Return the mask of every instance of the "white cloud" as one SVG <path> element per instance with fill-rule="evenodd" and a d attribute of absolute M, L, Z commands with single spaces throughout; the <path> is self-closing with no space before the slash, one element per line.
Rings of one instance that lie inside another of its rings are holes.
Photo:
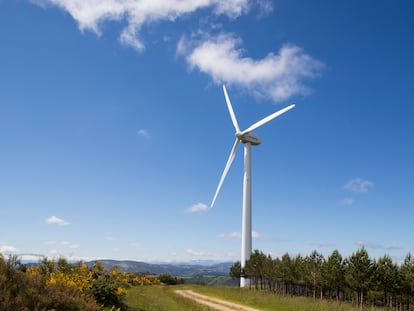
<path fill-rule="evenodd" d="M 75 244 L 67 241 L 62 241 L 60 244 L 63 246 L 68 247 L 70 249 L 76 249 L 80 247 L 80 245 L 79 244 Z"/>
<path fill-rule="evenodd" d="M 336 246 L 336 244 L 329 242 L 318 242 L 314 243 L 311 243 L 309 244 L 319 248 L 332 248 Z"/>
<path fill-rule="evenodd" d="M 262 16 L 268 14 L 273 11 L 273 3 L 269 0 L 256 0 L 259 10 L 259 14 Z"/>
<path fill-rule="evenodd" d="M 283 101 L 294 95 L 307 95 L 312 91 L 301 82 L 303 79 L 318 77 L 320 70 L 324 67 L 323 63 L 313 58 L 304 52 L 300 47 L 293 45 L 284 45 L 277 54 L 270 53 L 262 59 L 255 59 L 244 56 L 244 50 L 239 47 L 242 43 L 241 39 L 232 34 L 222 34 L 216 37 L 211 37 L 206 39 L 196 46 L 193 50 L 189 52 L 191 44 L 184 36 L 180 41 L 177 47 L 177 54 L 187 54 L 186 59 L 192 69 L 196 68 L 202 72 L 211 76 L 214 82 L 219 83 L 226 83 L 244 87 L 252 93 L 260 97 L 270 98 L 276 101 Z"/>
<path fill-rule="evenodd" d="M 38 261 L 42 259 L 46 256 L 39 254 L 18 254 L 19 258 L 23 261 L 34 262 L 40 262 Z"/>
<path fill-rule="evenodd" d="M 350 205 L 354 204 L 355 200 L 352 198 L 345 198 L 339 201 L 341 202 L 338 202 L 342 205 Z"/>
<path fill-rule="evenodd" d="M 231 18 L 235 18 L 247 12 L 255 3 L 251 0 L 147 0 L 30 0 L 34 3 L 43 7 L 56 6 L 69 13 L 78 24 L 81 31 L 90 30 L 100 36 L 102 24 L 106 21 L 126 22 L 126 26 L 122 29 L 119 39 L 121 43 L 132 47 L 138 51 L 144 50 L 144 44 L 141 38 L 140 32 L 143 25 L 161 21 L 173 21 L 182 16 L 204 9 L 211 9 L 213 15 L 225 15 Z M 263 2 L 259 0 L 259 5 Z"/>
<path fill-rule="evenodd" d="M 191 42 L 181 39 L 177 46 L 177 54 L 185 56 L 191 67 L 196 68 L 212 77 L 216 83 L 223 82 L 240 86 L 259 97 L 271 98 L 276 101 L 282 101 L 294 95 L 307 95 L 311 90 L 301 82 L 302 79 L 315 77 L 324 65 L 303 52 L 302 48 L 292 45 L 284 45 L 277 54 L 270 53 L 263 58 L 257 60 L 244 56 L 244 51 L 240 48 L 241 40 L 233 35 L 229 34 L 223 34 L 213 38 L 203 31 L 203 21 L 209 20 L 210 32 L 214 30 L 216 24 L 210 18 L 224 15 L 232 20 L 251 11 L 255 7 L 259 12 L 260 17 L 273 11 L 273 5 L 271 0 L 103 0 L 29 0 L 42 7 L 57 7 L 70 14 L 82 32 L 88 30 L 101 36 L 104 23 L 111 21 L 124 25 L 119 35 L 119 41 L 123 44 L 131 47 L 140 52 L 145 49 L 145 41 L 142 35 L 143 26 L 153 23 L 166 22 L 174 22 L 185 16 L 202 11 L 204 16 L 200 21 L 200 28 L 194 31 L 196 37 L 203 37 L 203 41 L 198 41 Z M 138 134 L 148 138 L 145 131 Z M 160 37 L 166 39 L 165 35 L 161 34 Z"/>
<path fill-rule="evenodd" d="M 241 233 L 239 232 L 232 232 L 230 233 L 222 233 L 217 235 L 217 237 L 222 238 L 239 238 L 241 237 Z"/>
<path fill-rule="evenodd" d="M 228 252 L 222 253 L 218 252 L 214 252 L 203 250 L 196 250 L 189 248 L 184 251 L 191 256 L 200 258 L 211 259 L 224 259 L 222 258 L 231 259 L 238 258 L 240 254 L 236 253 Z"/>
<path fill-rule="evenodd" d="M 206 204 L 202 203 L 197 203 L 195 204 L 186 210 L 188 213 L 192 213 L 205 211 L 209 209 L 209 208 Z"/>
<path fill-rule="evenodd" d="M 46 219 L 46 223 L 51 224 L 56 224 L 61 226 L 68 225 L 71 223 L 69 222 L 68 222 L 62 219 L 55 216 L 52 216 Z"/>
<path fill-rule="evenodd" d="M 206 254 L 206 252 L 204 251 L 198 251 L 191 249 L 186 249 L 186 253 L 187 253 L 194 256 L 202 256 Z"/>
<path fill-rule="evenodd" d="M 9 245 L 0 245 L 0 253 L 12 253 L 17 251 L 17 248 L 13 246 Z"/>
<path fill-rule="evenodd" d="M 359 247 L 369 248 L 374 249 L 395 250 L 401 250 L 402 248 L 403 247 L 395 246 L 387 246 L 373 242 L 361 240 L 356 243 Z"/>
<path fill-rule="evenodd" d="M 241 238 L 241 232 L 232 232 L 228 233 L 222 233 L 218 235 L 217 236 L 217 237 L 222 238 Z M 252 234 L 252 238 L 260 238 L 261 236 L 259 232 L 253 231 Z"/>
<path fill-rule="evenodd" d="M 351 180 L 343 187 L 346 189 L 352 192 L 357 193 L 366 193 L 372 189 L 374 188 L 374 183 L 370 181 L 361 179 L 362 178 L 356 178 Z"/>
<path fill-rule="evenodd" d="M 81 246 L 78 244 L 77 244 L 71 243 L 73 244 L 69 244 L 68 247 L 71 249 L 77 249 Z"/>
<path fill-rule="evenodd" d="M 141 129 L 137 131 L 138 136 L 142 137 L 146 139 L 150 139 L 151 137 L 149 133 L 146 129 Z"/>

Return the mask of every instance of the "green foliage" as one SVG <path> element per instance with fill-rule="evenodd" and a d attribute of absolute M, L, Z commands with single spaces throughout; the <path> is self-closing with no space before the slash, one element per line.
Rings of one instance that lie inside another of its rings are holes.
<path fill-rule="evenodd" d="M 414 259 L 411 254 L 407 255 L 401 267 L 394 263 L 387 254 L 376 261 L 370 259 L 367 251 L 363 247 L 344 260 L 336 249 L 326 260 L 323 255 L 315 251 L 304 258 L 300 256 L 292 257 L 286 253 L 280 258 L 273 259 L 269 256 L 265 256 L 262 252 L 255 250 L 245 265 L 245 272 L 255 289 L 261 289 L 269 292 L 284 295 L 292 295 L 334 300 L 338 302 L 349 301 L 360 308 L 367 305 L 374 306 L 383 306 L 390 309 L 409 310 L 413 304 L 414 288 Z M 230 274 L 236 277 L 239 267 L 237 263 L 230 269 Z"/>
<path fill-rule="evenodd" d="M 231 278 L 238 279 L 240 278 L 242 273 L 240 261 L 237 261 L 231 266 L 229 274 Z"/>
<path fill-rule="evenodd" d="M 373 281 L 373 272 L 374 272 L 372 260 L 370 259 L 366 250 L 363 248 L 354 253 L 345 261 L 346 271 L 345 277 L 347 284 L 357 295 L 357 304 L 361 307 L 364 303 L 364 299 L 367 295 L 368 290 L 371 286 Z"/>
<path fill-rule="evenodd" d="M 387 255 L 383 256 L 378 261 L 374 263 L 373 269 L 375 269 L 374 274 L 373 280 L 375 283 L 377 290 L 382 291 L 383 295 L 383 304 L 387 305 L 389 294 L 396 294 L 401 287 L 401 279 L 400 274 L 398 270 L 398 266 L 392 262 L 391 258 Z"/>
<path fill-rule="evenodd" d="M 0 310 L 8 310 L 12 311 L 17 310 L 36 310 L 50 311 L 54 310 L 65 311 L 96 311 L 101 310 L 94 301 L 83 296 L 77 289 L 59 284 L 50 284 L 46 276 L 40 273 L 34 273 L 26 272 L 25 266 L 22 266 L 16 257 L 10 257 L 7 261 L 0 253 Z"/>
<path fill-rule="evenodd" d="M 185 279 L 185 284 L 205 285 L 214 286 L 239 286 L 239 279 L 235 279 L 230 277 L 231 276 L 224 276 L 204 275 L 198 275 L 193 277 Z"/>
<path fill-rule="evenodd" d="M 323 266 L 325 265 L 325 260 L 322 254 L 315 251 L 313 251 L 310 255 L 305 258 L 305 266 L 306 264 L 305 271 L 307 272 L 305 275 L 306 284 L 312 288 L 313 297 L 315 300 L 317 290 L 319 290 L 322 298 L 323 294 L 323 285 L 324 281 L 322 277 Z"/>
<path fill-rule="evenodd" d="M 256 288 L 256 290 L 259 286 L 263 287 L 263 282 L 266 276 L 265 265 L 266 259 L 267 259 L 263 252 L 259 252 L 258 250 L 255 250 L 252 254 L 249 260 L 246 262 L 244 270 L 245 277 L 250 278 L 253 282 L 253 283 Z"/>
<path fill-rule="evenodd" d="M 159 278 L 160 282 L 166 285 L 171 285 L 184 284 L 184 279 L 172 276 L 168 274 L 163 274 L 159 276 Z"/>
<path fill-rule="evenodd" d="M 110 308 L 120 310 L 126 310 L 125 299 L 126 289 L 130 287 L 130 282 L 134 280 L 134 275 L 118 271 L 116 267 L 112 270 L 105 269 L 101 262 L 95 262 L 91 270 L 91 274 L 92 278 L 90 284 L 89 294 L 93 297 L 98 304 L 106 308 Z"/>
<path fill-rule="evenodd" d="M 139 285 L 159 284 L 159 278 L 153 277 L 139 276 L 135 274 L 121 272 L 116 269 L 108 270 L 98 261 L 91 268 L 81 262 L 72 264 L 63 258 L 56 260 L 41 259 L 38 266 L 28 268 L 20 264 L 17 257 L 10 257 L 7 261 L 0 255 L 0 310 L 15 311 L 13 310 L 48 311 L 56 310 L 63 311 L 91 311 L 104 310 L 119 311 L 126 310 L 125 297 L 128 288 L 132 285 Z M 181 280 L 175 279 L 176 283 Z"/>
<path fill-rule="evenodd" d="M 323 269 L 323 277 L 327 291 L 328 291 L 328 297 L 331 298 L 335 297 L 338 302 L 340 298 L 341 293 L 343 293 L 345 286 L 345 270 L 344 263 L 342 257 L 338 251 L 339 250 L 334 250 L 332 254 L 329 256 L 327 261 Z"/>
<path fill-rule="evenodd" d="M 414 257 L 413 257 L 410 252 L 405 258 L 404 262 L 400 269 L 402 280 L 402 290 L 407 297 L 412 297 L 414 293 Z"/>
<path fill-rule="evenodd" d="M 123 301 L 123 297 L 125 294 L 125 292 L 119 289 L 123 286 L 118 280 L 112 277 L 108 274 L 103 274 L 92 281 L 92 286 L 90 290 L 92 295 L 98 304 L 108 308 L 113 307 L 117 308 L 126 309 Z"/>

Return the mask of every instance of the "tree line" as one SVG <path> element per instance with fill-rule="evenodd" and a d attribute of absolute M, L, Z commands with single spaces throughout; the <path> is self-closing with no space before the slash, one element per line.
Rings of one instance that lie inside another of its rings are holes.
<path fill-rule="evenodd" d="M 236 262 L 230 269 L 230 277 L 237 278 L 243 276 L 250 279 L 250 287 L 259 290 L 266 290 L 277 294 L 286 295 L 308 296 L 317 299 L 328 299 L 340 301 L 349 301 L 361 308 L 365 306 L 383 306 L 390 310 L 414 310 L 413 304 L 414 292 L 414 257 L 409 253 L 401 264 L 397 264 L 387 255 L 374 260 L 370 258 L 366 249 L 361 248 L 345 259 L 336 249 L 326 258 L 316 251 L 304 257 L 300 255 L 292 256 L 286 253 L 280 258 L 273 258 L 258 250 L 254 251 L 242 270 L 240 262 Z"/>

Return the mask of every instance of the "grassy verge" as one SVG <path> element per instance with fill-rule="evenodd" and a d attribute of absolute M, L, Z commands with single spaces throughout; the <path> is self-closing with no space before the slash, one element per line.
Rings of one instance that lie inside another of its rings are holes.
<path fill-rule="evenodd" d="M 361 310 L 347 303 L 339 303 L 323 300 L 313 300 L 312 298 L 300 297 L 295 297 L 275 295 L 264 291 L 259 291 L 247 289 L 243 289 L 234 287 L 214 287 L 198 286 L 193 289 L 198 292 L 245 305 L 265 311 L 269 310 L 286 311 L 350 311 Z M 380 309 L 371 309 L 373 310 L 380 311 Z"/>
<path fill-rule="evenodd" d="M 175 294 L 175 290 L 184 288 L 181 286 L 144 286 L 142 287 L 135 287 L 130 289 L 127 294 L 127 304 L 130 311 L 183 311 L 187 310 L 198 311 L 210 311 L 211 309 L 201 306 L 193 302 Z"/>
<path fill-rule="evenodd" d="M 233 287 L 211 286 L 183 285 L 184 286 L 149 286 L 132 288 L 128 293 L 127 297 L 128 305 L 131 311 L 149 311 L 153 310 L 166 311 L 183 311 L 190 310 L 195 311 L 211 309 L 198 305 L 175 294 L 174 290 L 181 289 L 190 289 L 196 292 L 238 303 L 265 311 L 352 311 L 361 310 L 347 303 L 339 303 L 327 301 L 313 300 L 312 298 L 298 297 L 285 297 L 267 293 L 263 291 L 258 291 Z M 384 309 L 376 308 L 365 308 L 371 311 L 381 311 Z"/>

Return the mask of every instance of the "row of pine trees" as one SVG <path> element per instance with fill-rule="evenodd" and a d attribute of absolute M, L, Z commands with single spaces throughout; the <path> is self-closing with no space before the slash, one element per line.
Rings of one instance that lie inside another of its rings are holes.
<path fill-rule="evenodd" d="M 409 253 L 402 264 L 395 264 L 387 254 L 378 259 L 371 259 L 364 247 L 345 259 L 336 249 L 328 258 L 315 251 L 305 257 L 286 254 L 279 258 L 272 258 L 270 255 L 266 256 L 263 252 L 255 250 L 242 271 L 239 261 L 230 268 L 230 276 L 237 278 L 243 275 L 251 280 L 251 287 L 260 290 L 264 290 L 283 295 L 311 296 L 315 299 L 326 299 L 337 300 L 338 302 L 349 301 L 361 308 L 365 306 L 383 306 L 390 310 L 414 310 L 414 257 Z"/>

